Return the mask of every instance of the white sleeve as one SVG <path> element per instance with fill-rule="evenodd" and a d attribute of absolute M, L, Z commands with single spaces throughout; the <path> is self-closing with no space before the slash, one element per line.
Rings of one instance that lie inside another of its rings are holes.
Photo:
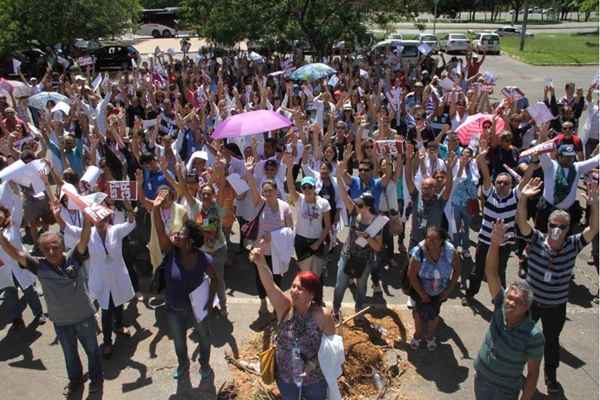
<path fill-rule="evenodd" d="M 135 219 L 132 223 L 131 221 L 131 223 L 127 221 L 123 223 L 119 224 L 113 226 L 113 234 L 114 234 L 116 238 L 121 240 L 133 231 L 136 225 Z"/>

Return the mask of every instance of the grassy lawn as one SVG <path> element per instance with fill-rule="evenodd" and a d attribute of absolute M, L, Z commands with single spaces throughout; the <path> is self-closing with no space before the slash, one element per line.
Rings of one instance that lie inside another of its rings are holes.
<path fill-rule="evenodd" d="M 536 33 L 534 37 L 526 37 L 524 53 L 519 51 L 519 37 L 505 37 L 501 38 L 501 46 L 502 50 L 526 63 L 534 65 L 571 64 L 575 65 L 580 64 L 598 64 L 599 60 L 599 38 L 598 34 L 592 35 L 576 35 L 564 33 Z"/>

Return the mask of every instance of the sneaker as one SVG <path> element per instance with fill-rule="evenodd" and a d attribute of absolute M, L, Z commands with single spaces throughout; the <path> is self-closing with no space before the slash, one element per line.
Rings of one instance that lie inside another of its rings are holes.
<path fill-rule="evenodd" d="M 471 296 L 466 296 L 461 299 L 461 304 L 466 307 L 470 306 L 473 299 Z"/>
<path fill-rule="evenodd" d="M 546 380 L 546 383 L 548 394 L 552 394 L 559 393 L 563 391 L 563 389 L 560 383 L 556 380 Z"/>
<path fill-rule="evenodd" d="M 22 318 L 19 318 L 14 320 L 10 328 L 11 331 L 18 330 L 25 328 L 25 324 Z"/>
<path fill-rule="evenodd" d="M 413 337 L 409 345 L 410 345 L 410 348 L 415 351 L 418 350 L 421 344 L 421 339 L 420 339 Z"/>
<path fill-rule="evenodd" d="M 208 380 L 213 376 L 214 372 L 210 366 L 209 367 L 203 368 L 200 369 L 200 372 L 201 380 L 204 381 Z"/>
<path fill-rule="evenodd" d="M 373 295 L 381 295 L 382 293 L 382 289 L 380 284 L 379 283 L 377 284 L 373 283 L 372 285 Z"/>
<path fill-rule="evenodd" d="M 47 322 L 47 318 L 45 314 L 43 313 L 40 314 L 36 316 L 35 315 L 34 322 L 35 322 L 39 325 L 43 325 Z"/>
<path fill-rule="evenodd" d="M 94 394 L 101 393 L 103 390 L 103 380 L 98 380 L 100 381 L 92 381 L 90 382 L 88 390 L 89 394 Z"/>
<path fill-rule="evenodd" d="M 84 381 L 83 380 L 74 381 L 70 381 L 65 387 L 63 391 L 63 396 L 68 399 L 81 392 L 82 394 Z"/>
<path fill-rule="evenodd" d="M 413 299 L 409 295 L 407 302 L 406 301 L 406 305 L 409 309 L 413 309 L 415 305 L 415 303 Z"/>
<path fill-rule="evenodd" d="M 427 344 L 427 350 L 431 352 L 432 351 L 433 351 L 437 348 L 437 344 L 436 339 L 434 336 L 433 338 L 429 339 L 426 340 Z"/>

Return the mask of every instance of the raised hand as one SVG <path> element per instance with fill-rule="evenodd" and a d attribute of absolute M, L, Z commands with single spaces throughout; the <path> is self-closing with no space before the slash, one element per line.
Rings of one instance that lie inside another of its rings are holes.
<path fill-rule="evenodd" d="M 500 245 L 504 240 L 505 238 L 505 227 L 503 222 L 500 218 L 494 222 L 492 229 L 491 240 L 492 243 Z"/>
<path fill-rule="evenodd" d="M 538 194 L 541 190 L 543 183 L 543 181 L 539 178 L 537 177 L 530 180 L 521 191 L 521 195 L 529 198 L 534 196 Z"/>

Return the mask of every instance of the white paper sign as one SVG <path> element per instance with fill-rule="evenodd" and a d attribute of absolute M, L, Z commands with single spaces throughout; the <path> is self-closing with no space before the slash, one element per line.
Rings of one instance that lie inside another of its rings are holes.
<path fill-rule="evenodd" d="M 91 186 L 89 187 L 94 187 L 101 173 L 101 170 L 97 167 L 93 165 L 89 165 L 80 180 L 87 183 Z"/>
<path fill-rule="evenodd" d="M 246 181 L 242 179 L 241 178 L 239 174 L 235 173 L 228 175 L 226 179 L 232 187 L 238 196 L 246 192 L 250 189 Z"/>
<path fill-rule="evenodd" d="M 487 85 L 495 85 L 496 83 L 496 77 L 494 73 L 489 71 L 485 71 L 483 75 L 484 83 Z"/>
<path fill-rule="evenodd" d="M 18 60 L 13 58 L 12 60 L 13 70 L 13 71 L 15 74 L 19 72 L 22 64 L 22 62 Z"/>
<path fill-rule="evenodd" d="M 70 111 L 70 107 L 67 103 L 60 101 L 51 109 L 51 113 L 53 113 L 57 111 L 61 111 L 66 115 L 68 115 Z"/>
<path fill-rule="evenodd" d="M 208 300 L 209 302 L 210 286 L 210 278 L 207 276 L 203 281 L 201 285 L 191 292 L 189 296 L 195 318 L 199 322 L 204 320 L 208 314 L 207 305 Z M 212 306 L 215 306 L 216 302 L 218 305 L 218 298 L 216 295 Z"/>
<path fill-rule="evenodd" d="M 543 124 L 555 118 L 547 107 L 544 102 L 538 102 L 529 106 L 526 110 L 529 114 L 535 121 L 538 126 Z"/>
<path fill-rule="evenodd" d="M 102 82 L 103 79 L 101 74 L 98 74 L 98 75 L 94 80 L 92 83 L 92 88 L 94 92 L 96 92 L 100 86 Z"/>
<path fill-rule="evenodd" d="M 418 46 L 418 50 L 424 55 L 428 55 L 432 50 L 430 46 L 426 43 L 422 43 Z"/>
<path fill-rule="evenodd" d="M 338 79 L 337 75 L 334 75 L 329 79 L 328 84 L 330 86 L 335 87 L 339 81 L 339 77 Z"/>
<path fill-rule="evenodd" d="M 90 65 L 92 65 L 95 63 L 94 60 L 91 56 L 87 56 L 83 57 L 79 57 L 77 60 L 77 63 L 82 67 Z"/>

